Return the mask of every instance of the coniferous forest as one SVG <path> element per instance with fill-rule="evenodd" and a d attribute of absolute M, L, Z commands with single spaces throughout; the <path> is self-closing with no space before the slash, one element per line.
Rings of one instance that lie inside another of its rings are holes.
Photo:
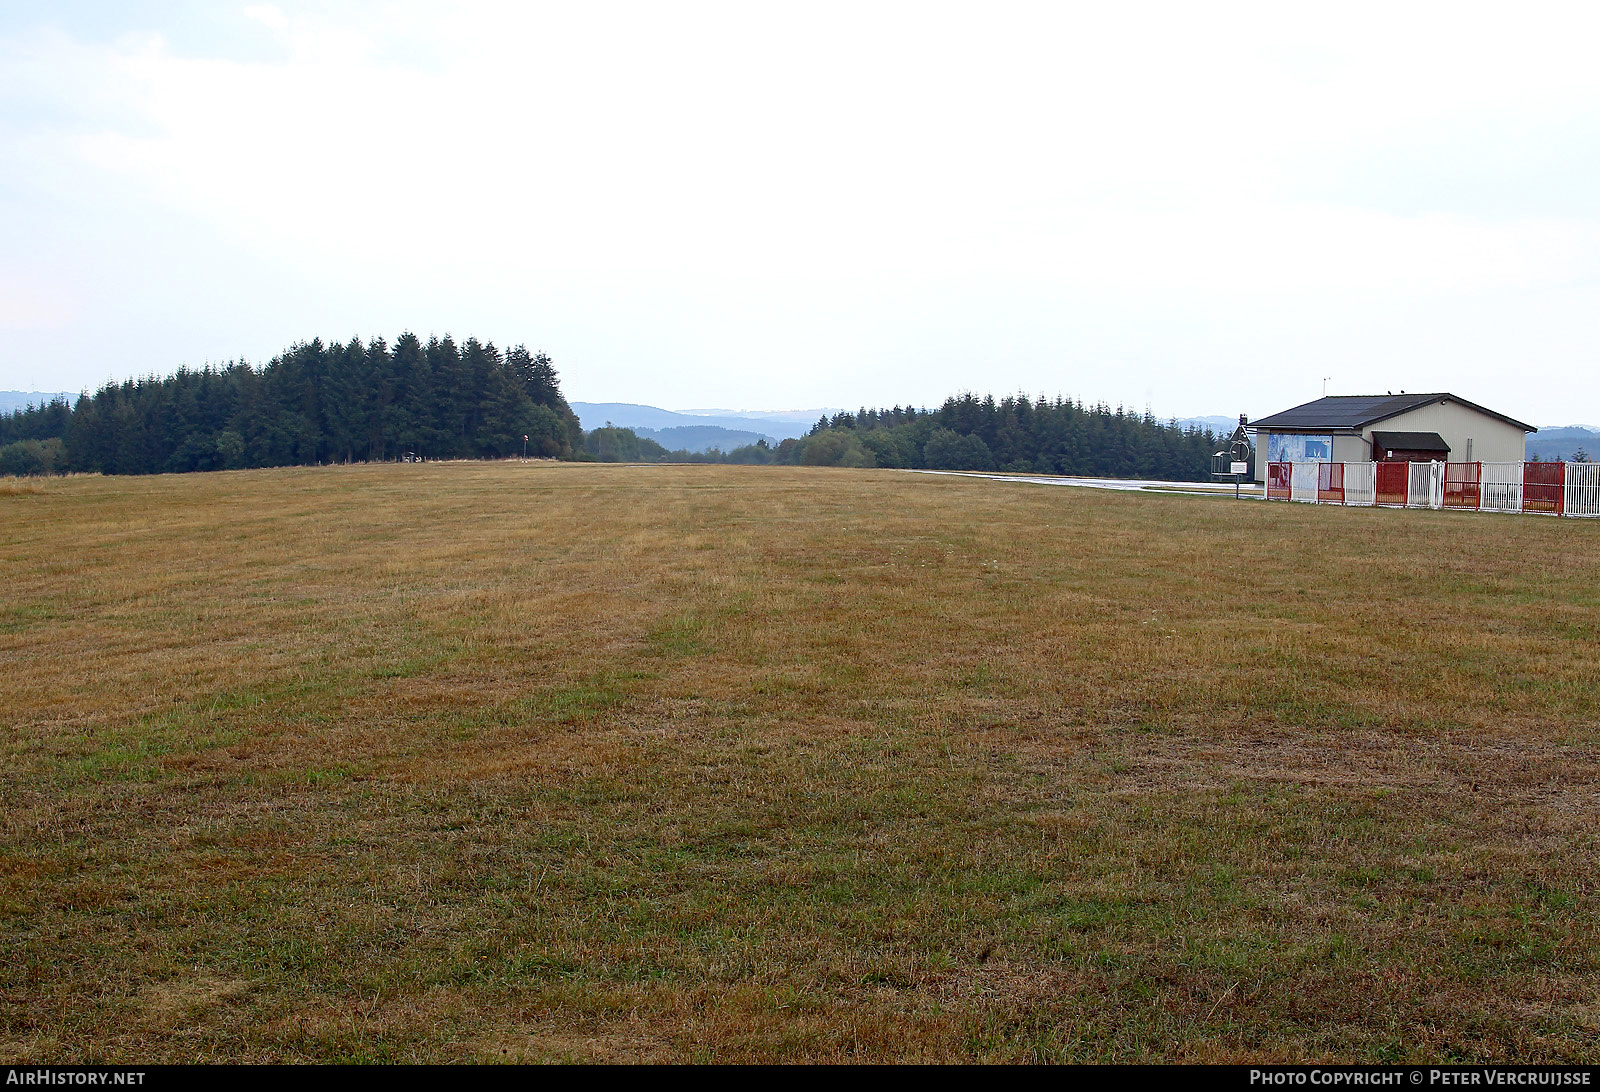
<path fill-rule="evenodd" d="M 1110 407 L 1054 398 L 955 396 L 935 410 L 895 407 L 824 416 L 804 438 L 705 453 L 667 452 L 660 444 L 609 424 L 585 433 L 562 395 L 551 359 L 518 346 L 503 353 L 490 342 L 431 337 L 426 343 L 408 332 L 395 340 L 325 344 L 319 340 L 297 344 L 259 368 L 243 362 L 109 384 L 71 404 L 58 402 L 0 416 L 0 474 L 22 475 L 73 472 L 137 474 L 370 461 L 528 456 L 599 461 L 668 461 L 932 469 L 1204 480 L 1219 439 L 1214 434 Z"/>
<path fill-rule="evenodd" d="M 327 345 L 318 340 L 296 345 L 259 368 L 242 363 L 108 384 L 70 407 L 61 402 L 0 417 L 0 473 L 92 472 L 134 474 L 418 458 L 492 458 L 523 454 L 545 457 L 568 457 L 582 441 L 579 424 L 563 397 L 550 359 L 519 346 L 503 353 L 491 343 L 432 338 L 425 342 L 407 332 L 390 345 L 382 339 Z"/>
<path fill-rule="evenodd" d="M 783 442 L 774 451 L 773 461 L 818 465 L 870 466 L 1205 481 L 1211 473 L 1211 456 L 1220 441 L 1209 430 L 1198 430 L 1104 405 L 1089 406 L 1064 398 L 1032 400 L 1022 395 L 997 399 L 966 394 L 948 398 L 938 410 L 866 409 L 819 420 L 804 440 Z"/>

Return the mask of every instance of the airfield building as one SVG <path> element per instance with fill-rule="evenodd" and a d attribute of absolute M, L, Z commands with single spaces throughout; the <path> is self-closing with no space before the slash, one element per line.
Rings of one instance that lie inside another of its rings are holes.
<path fill-rule="evenodd" d="M 1412 394 L 1370 396 L 1327 396 L 1250 423 L 1256 434 L 1255 480 L 1266 481 L 1268 462 L 1330 461 L 1335 462 L 1401 461 L 1520 462 L 1525 458 L 1526 435 L 1538 429 L 1448 393 Z"/>

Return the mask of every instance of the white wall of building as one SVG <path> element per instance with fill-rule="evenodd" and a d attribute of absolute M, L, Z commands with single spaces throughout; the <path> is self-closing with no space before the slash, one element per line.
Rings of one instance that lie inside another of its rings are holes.
<path fill-rule="evenodd" d="M 1522 429 L 1454 402 L 1444 402 L 1420 407 L 1376 424 L 1365 430 L 1364 434 L 1370 442 L 1371 432 L 1431 432 L 1439 434 L 1449 446 L 1451 461 L 1521 461 L 1525 458 L 1526 436 Z"/>
<path fill-rule="evenodd" d="M 1352 435 L 1335 435 L 1333 441 L 1333 462 L 1359 462 L 1372 461 L 1370 437 Z"/>

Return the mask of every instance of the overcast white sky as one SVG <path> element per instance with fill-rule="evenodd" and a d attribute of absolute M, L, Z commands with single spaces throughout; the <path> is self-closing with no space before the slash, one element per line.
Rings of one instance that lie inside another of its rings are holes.
<path fill-rule="evenodd" d="M 1268 413 L 1328 392 L 1447 389 L 1540 425 L 1600 420 L 1600 9 L 1594 5 L 1340 4 L 770 4 L 6 3 L 0 6 L 0 388 L 52 390 L 241 357 L 260 362 L 296 339 L 448 332 L 550 351 L 570 399 L 745 408 L 936 402 L 953 390 L 1045 392 L 1151 407 L 1159 414 Z"/>

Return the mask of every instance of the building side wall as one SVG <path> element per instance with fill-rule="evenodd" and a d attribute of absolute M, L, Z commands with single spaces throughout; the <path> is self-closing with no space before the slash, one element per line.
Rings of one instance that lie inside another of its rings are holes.
<path fill-rule="evenodd" d="M 1372 460 L 1370 440 L 1361 436 L 1349 435 L 1335 435 L 1333 439 L 1333 462 L 1363 462 Z"/>
<path fill-rule="evenodd" d="M 1466 461 L 1468 457 L 1468 441 L 1471 440 L 1471 460 L 1484 462 L 1521 461 L 1525 458 L 1526 434 L 1519 428 L 1450 401 L 1444 404 L 1434 403 L 1385 420 L 1364 430 L 1364 435 L 1369 442 L 1372 432 L 1437 432 L 1451 448 L 1449 458 L 1453 461 Z"/>

